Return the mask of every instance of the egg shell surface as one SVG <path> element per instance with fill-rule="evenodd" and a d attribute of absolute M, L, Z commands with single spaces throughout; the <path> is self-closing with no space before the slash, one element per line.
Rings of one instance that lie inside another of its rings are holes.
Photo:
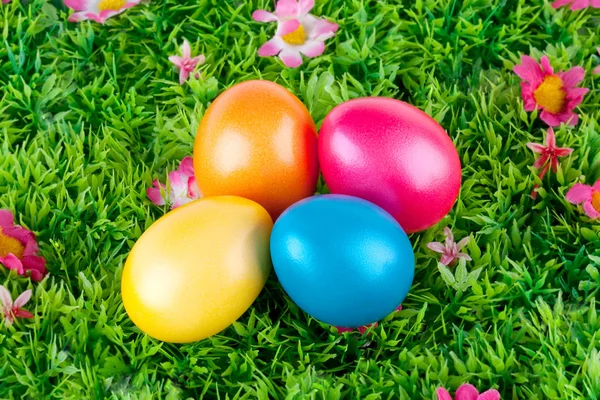
<path fill-rule="evenodd" d="M 379 97 L 370 97 L 350 100 L 335 107 L 326 117 L 321 127 L 319 139 L 319 156 L 322 173 L 331 193 L 350 195 L 366 199 L 380 206 L 393 215 L 407 233 L 422 231 L 438 223 L 452 208 L 458 196 L 461 184 L 461 164 L 456 148 L 447 133 L 434 119 L 415 107 L 399 100 Z"/>
<path fill-rule="evenodd" d="M 309 112 L 300 100 L 285 88 L 273 82 L 256 80 L 236 84 L 217 97 L 207 110 L 201 121 L 195 141 L 193 158 L 196 181 L 204 196 L 225 195 L 235 195 L 254 200 L 266 208 L 275 220 L 292 203 L 315 194 L 319 172 L 318 164 L 316 127 Z"/>
<path fill-rule="evenodd" d="M 173 210 L 156 221 L 142 235 L 133 247 L 127 259 L 122 276 L 122 297 L 127 314 L 139 329 L 157 339 L 168 342 L 181 343 L 197 341 L 218 333 L 235 321 L 248 309 L 257 297 L 265 284 L 271 269 L 269 250 L 269 240 L 273 222 L 265 209 L 251 200 L 232 196 L 218 196 L 197 200 Z"/>
<path fill-rule="evenodd" d="M 358 327 L 378 321 L 393 312 L 407 296 L 414 277 L 414 253 L 408 237 L 394 218 L 381 208 L 365 200 L 354 197 L 341 195 L 319 195 L 298 202 L 285 211 L 275 223 L 271 238 L 271 255 L 277 276 L 285 291 L 300 308 L 316 319 L 335 326 Z"/>

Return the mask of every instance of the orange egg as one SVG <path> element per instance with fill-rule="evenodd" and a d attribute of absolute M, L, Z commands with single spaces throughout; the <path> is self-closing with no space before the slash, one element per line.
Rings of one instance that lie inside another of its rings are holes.
<path fill-rule="evenodd" d="M 250 199 L 262 205 L 274 219 L 292 204 L 315 193 L 318 177 L 317 135 L 315 125 L 307 109 L 298 98 L 281 86 L 272 82 L 255 80 L 238 84 L 225 91 L 208 108 L 200 124 L 194 146 L 194 168 L 197 183 L 204 196 L 234 195 Z"/>

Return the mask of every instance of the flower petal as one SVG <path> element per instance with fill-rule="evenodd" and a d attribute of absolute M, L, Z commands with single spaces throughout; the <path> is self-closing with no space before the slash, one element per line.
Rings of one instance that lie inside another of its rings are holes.
<path fill-rule="evenodd" d="M 455 259 L 456 258 L 452 255 L 448 254 L 443 254 L 441 258 L 440 263 L 447 266 L 452 263 Z"/>
<path fill-rule="evenodd" d="M 35 235 L 31 231 L 20 226 L 9 227 L 3 228 L 3 232 L 4 234 L 17 240 L 22 244 L 28 248 L 28 244 L 30 248 L 29 250 L 37 250 L 37 246 L 35 243 Z"/>
<path fill-rule="evenodd" d="M 472 261 L 472 258 L 468 255 L 465 253 L 458 253 L 456 256 L 456 258 L 460 258 L 465 260 L 468 261 Z"/>
<path fill-rule="evenodd" d="M 335 327 L 337 330 L 339 334 L 341 334 L 345 332 L 351 332 L 355 329 L 351 328 L 339 327 Z"/>
<path fill-rule="evenodd" d="M 446 237 L 445 240 L 445 246 L 447 249 L 451 249 L 454 245 L 454 238 L 453 234 L 450 230 L 450 228 L 445 228 L 444 231 Z"/>
<path fill-rule="evenodd" d="M 571 10 L 575 11 L 583 9 L 590 7 L 590 1 L 588 0 L 574 0 L 570 8 Z"/>
<path fill-rule="evenodd" d="M 188 177 L 188 197 L 195 200 L 201 197 L 201 193 L 197 184 L 194 176 L 190 176 L 192 177 Z"/>
<path fill-rule="evenodd" d="M 554 152 L 557 157 L 565 157 L 571 154 L 574 150 L 573 148 L 555 148 Z"/>
<path fill-rule="evenodd" d="M 316 19 L 311 25 L 310 38 L 315 40 L 324 41 L 334 36 L 339 27 L 337 24 L 328 21 L 324 19 Z"/>
<path fill-rule="evenodd" d="M 324 52 L 325 48 L 324 42 L 320 41 L 309 41 L 297 49 L 307 57 L 316 57 L 320 55 Z"/>
<path fill-rule="evenodd" d="M 545 176 L 547 172 L 551 166 L 552 163 L 547 163 L 540 172 L 539 175 L 539 179 L 542 180 Z"/>
<path fill-rule="evenodd" d="M 300 66 L 303 61 L 300 52 L 296 50 L 285 48 L 280 52 L 279 57 L 287 67 L 295 68 Z"/>
<path fill-rule="evenodd" d="M 461 249 L 470 242 L 471 237 L 469 236 L 467 236 L 461 240 L 457 243 L 457 247 L 459 250 Z"/>
<path fill-rule="evenodd" d="M 27 270 L 26 274 L 29 275 L 29 276 L 33 281 L 38 282 L 42 281 L 45 275 L 36 270 Z"/>
<path fill-rule="evenodd" d="M 549 159 L 550 158 L 548 154 L 545 154 L 541 156 L 534 162 L 533 167 L 537 169 L 539 169 L 547 163 Z"/>
<path fill-rule="evenodd" d="M 544 74 L 540 66 L 532 57 L 525 55 L 521 56 L 521 65 L 517 65 L 512 69 L 519 77 L 529 82 L 534 86 L 538 85 L 542 82 L 544 78 Z"/>
<path fill-rule="evenodd" d="M 15 316 L 21 318 L 25 318 L 30 319 L 34 318 L 34 315 L 30 312 L 26 310 L 21 309 L 17 309 L 15 313 Z"/>
<path fill-rule="evenodd" d="M 20 308 L 24 306 L 30 299 L 32 295 L 32 290 L 30 289 L 25 291 L 20 295 L 17 298 L 14 302 L 13 305 L 14 308 Z"/>
<path fill-rule="evenodd" d="M 558 126 L 561 124 L 561 120 L 557 116 L 557 115 L 549 113 L 548 111 L 544 110 L 540 115 L 540 119 L 546 123 L 548 125 L 552 127 L 554 126 Z"/>
<path fill-rule="evenodd" d="M 82 12 L 77 12 L 69 16 L 68 21 L 71 22 L 78 22 L 83 21 L 89 19 L 87 16 L 88 13 L 85 11 L 80 11 Z"/>
<path fill-rule="evenodd" d="M 2 285 L 0 285 L 0 301 L 2 304 L 3 308 L 8 309 L 12 309 L 13 304 L 11 295 L 7 288 Z"/>
<path fill-rule="evenodd" d="M 191 48 L 189 42 L 188 43 L 187 39 L 184 39 L 181 49 L 182 49 L 182 55 L 184 60 L 187 59 L 189 59 L 191 56 Z"/>
<path fill-rule="evenodd" d="M 554 131 L 552 127 L 551 127 L 547 130 L 546 137 L 546 146 L 550 149 L 554 149 L 556 146 L 556 140 Z"/>
<path fill-rule="evenodd" d="M 186 177 L 182 177 L 178 170 L 169 173 L 168 178 L 170 184 L 171 192 L 171 196 L 170 200 L 174 201 L 179 198 L 186 197 L 188 188 L 188 180 Z"/>
<path fill-rule="evenodd" d="M 280 53 L 285 46 L 285 42 L 279 37 L 276 37 L 264 43 L 258 51 L 258 55 L 262 57 L 274 56 Z"/>
<path fill-rule="evenodd" d="M 567 123 L 572 126 L 576 126 L 577 125 L 579 120 L 579 116 L 573 112 L 571 111 L 567 111 L 556 115 L 556 117 L 561 121 L 559 122 Z"/>
<path fill-rule="evenodd" d="M 297 0 L 278 0 L 276 7 L 276 16 L 280 19 L 293 18 L 297 18 L 299 12 L 299 8 Z"/>
<path fill-rule="evenodd" d="M 600 179 L 598 179 L 594 184 L 592 187 L 594 190 L 599 191 L 600 191 Z"/>
<path fill-rule="evenodd" d="M 571 89 L 567 89 L 567 95 L 566 97 L 568 101 L 569 99 L 568 109 L 572 110 L 582 102 L 585 95 L 589 92 L 589 88 L 569 88 Z"/>
<path fill-rule="evenodd" d="M 437 399 L 440 400 L 452 400 L 452 398 L 448 391 L 446 389 L 439 387 L 436 391 Z"/>
<path fill-rule="evenodd" d="M 182 159 L 180 163 L 179 170 L 180 174 L 182 174 L 187 177 L 194 176 L 193 159 L 192 157 L 188 156 L 187 156 Z"/>
<path fill-rule="evenodd" d="M 585 212 L 589 218 L 596 219 L 600 217 L 600 212 L 596 211 L 590 199 L 590 201 L 586 201 L 583 206 L 583 208 Z"/>
<path fill-rule="evenodd" d="M 206 59 L 204 55 L 202 54 L 195 57 L 191 58 L 191 64 L 192 64 L 194 68 L 198 65 L 201 65 L 205 63 Z"/>
<path fill-rule="evenodd" d="M 458 400 L 477 400 L 479 393 L 477 389 L 472 385 L 468 384 L 462 384 L 457 390 L 455 394 L 455 399 Z"/>
<path fill-rule="evenodd" d="M 262 22 L 271 22 L 276 21 L 278 20 L 277 16 L 270 12 L 263 10 L 257 10 L 253 12 L 252 17 L 255 21 Z"/>
<path fill-rule="evenodd" d="M 541 59 L 541 64 L 543 72 L 547 75 L 549 75 L 554 74 L 554 70 L 550 63 L 549 59 L 545 54 Z"/>
<path fill-rule="evenodd" d="M 182 68 L 183 66 L 183 58 L 179 56 L 172 56 L 168 57 L 169 61 L 179 68 Z"/>
<path fill-rule="evenodd" d="M 13 227 L 14 225 L 14 217 L 11 211 L 3 209 L 0 209 L 0 227 L 4 228 L 9 227 Z"/>
<path fill-rule="evenodd" d="M 189 77 L 190 71 L 186 68 L 181 68 L 179 72 L 179 81 L 180 85 L 182 85 L 186 82 Z"/>
<path fill-rule="evenodd" d="M 91 3 L 87 0 L 64 0 L 64 4 L 69 8 L 73 9 L 75 11 L 81 11 L 88 10 L 90 7 L 89 3 Z"/>
<path fill-rule="evenodd" d="M 590 201 L 592 196 L 593 188 L 590 186 L 578 183 L 577 183 L 568 191 L 565 197 L 567 201 L 573 204 L 580 204 L 586 201 Z"/>
<path fill-rule="evenodd" d="M 593 71 L 593 74 L 600 74 L 600 66 L 596 67 Z"/>
<path fill-rule="evenodd" d="M 497 390 L 493 389 L 490 389 L 483 393 L 479 395 L 479 396 L 477 400 L 500 400 L 500 394 Z"/>
<path fill-rule="evenodd" d="M 584 68 L 578 66 L 574 67 L 568 71 L 559 74 L 560 78 L 564 81 L 564 85 L 567 89 L 575 86 L 579 83 L 584 80 L 585 76 L 585 72 Z"/>
<path fill-rule="evenodd" d="M 552 2 L 552 7 L 556 9 L 569 4 L 573 1 L 571 0 L 558 0 L 553 3 Z"/>
<path fill-rule="evenodd" d="M 35 242 L 35 237 L 32 233 L 31 239 L 25 242 L 25 248 L 23 253 L 23 257 L 32 256 L 36 255 L 39 251 L 39 247 L 36 241 Z"/>
<path fill-rule="evenodd" d="M 0 263 L 4 265 L 7 268 L 11 270 L 15 270 L 19 275 L 24 275 L 25 273 L 22 262 L 14 254 L 10 253 L 2 259 L 0 259 Z"/>
<path fill-rule="evenodd" d="M 446 248 L 443 243 L 437 242 L 431 242 L 427 244 L 427 247 L 434 252 L 443 253 L 445 252 Z"/>
<path fill-rule="evenodd" d="M 298 12 L 300 16 L 303 16 L 307 14 L 311 11 L 315 4 L 315 0 L 299 0 Z"/>
<path fill-rule="evenodd" d="M 300 21 L 296 19 L 291 19 L 293 20 L 288 20 L 280 21 L 278 24 L 277 30 L 276 32 L 276 36 L 284 36 L 295 31 L 299 28 L 300 24 Z"/>
<path fill-rule="evenodd" d="M 378 325 L 378 323 L 376 322 L 372 324 L 370 324 L 363 326 L 357 328 L 358 332 L 364 335 L 367 331 L 369 329 L 372 327 L 372 328 L 376 328 Z"/>
<path fill-rule="evenodd" d="M 161 190 L 157 188 L 148 188 L 147 191 L 147 195 L 150 200 L 157 206 L 161 206 L 165 205 L 166 202 L 164 196 L 163 198 L 164 188 L 162 193 L 161 194 Z"/>
<path fill-rule="evenodd" d="M 524 104 L 524 110 L 530 112 L 536 110 L 538 106 L 535 99 L 533 93 L 532 85 L 526 82 L 524 80 L 521 84 L 522 91 L 521 94 Z"/>
<path fill-rule="evenodd" d="M 529 142 L 525 145 L 534 152 L 539 154 L 543 154 L 546 151 L 547 147 L 541 144 Z"/>
<path fill-rule="evenodd" d="M 29 273 L 32 279 L 37 282 L 41 281 L 48 273 L 46 266 L 46 261 L 43 257 L 39 256 L 34 256 L 32 255 L 23 257 L 21 261 L 23 265 L 24 270 L 26 274 Z"/>

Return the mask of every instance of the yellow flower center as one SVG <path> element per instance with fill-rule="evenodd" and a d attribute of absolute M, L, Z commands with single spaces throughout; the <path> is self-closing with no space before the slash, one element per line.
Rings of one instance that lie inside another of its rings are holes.
<path fill-rule="evenodd" d="M 116 11 L 120 10 L 126 4 L 127 0 L 101 0 L 98 5 L 98 9 L 101 11 L 108 11 L 106 10 Z"/>
<path fill-rule="evenodd" d="M 562 112 L 565 106 L 566 92 L 563 87 L 564 85 L 562 79 L 556 76 L 550 75 L 544 79 L 544 80 L 534 92 L 534 97 L 537 104 L 545 109 L 552 114 L 556 114 Z"/>
<path fill-rule="evenodd" d="M 600 192 L 598 191 L 593 191 L 592 196 L 592 205 L 597 212 L 600 212 Z"/>
<path fill-rule="evenodd" d="M 3 234 L 2 228 L 0 226 L 0 257 L 5 257 L 11 253 L 15 256 L 20 259 L 23 257 L 24 251 L 25 249 L 22 243 L 16 239 Z"/>
<path fill-rule="evenodd" d="M 305 43 L 306 41 L 306 33 L 302 25 L 300 24 L 296 30 L 292 32 L 282 36 L 283 40 L 287 43 L 293 45 L 301 45 Z"/>

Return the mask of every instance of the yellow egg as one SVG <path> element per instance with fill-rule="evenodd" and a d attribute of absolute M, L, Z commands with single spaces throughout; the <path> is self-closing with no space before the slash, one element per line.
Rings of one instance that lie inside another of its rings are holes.
<path fill-rule="evenodd" d="M 269 241 L 273 223 L 267 211 L 258 204 L 248 199 L 232 196 L 218 196 L 198 200 L 173 210 L 155 222 L 139 239 L 131 251 L 125 265 L 122 278 L 122 297 L 126 311 L 131 319 L 142 331 L 159 340 L 176 343 L 184 343 L 197 341 L 218 333 L 234 322 L 247 310 L 257 297 L 265 284 L 271 268 Z"/>

